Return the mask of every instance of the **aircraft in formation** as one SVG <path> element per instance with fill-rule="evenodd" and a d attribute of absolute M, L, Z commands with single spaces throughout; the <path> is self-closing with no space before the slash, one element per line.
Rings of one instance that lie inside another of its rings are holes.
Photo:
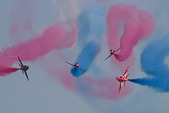
<path fill-rule="evenodd" d="M 118 92 L 119 94 L 121 89 L 124 85 L 125 86 L 126 81 L 128 81 L 128 76 L 129 76 L 128 72 L 129 66 L 128 66 L 125 71 L 123 75 L 119 77 L 116 77 L 116 80 L 120 82 L 120 86 L 119 87 Z M 119 48 L 115 50 L 110 49 L 110 54 L 104 61 L 111 57 L 111 56 L 117 54 L 115 53 L 121 49 L 122 48 Z"/>
<path fill-rule="evenodd" d="M 23 74 L 25 74 L 26 77 L 29 82 L 29 78 L 27 72 L 27 71 L 29 68 L 30 67 L 26 65 L 25 66 L 18 55 L 17 57 L 19 61 L 19 63 L 18 63 L 20 67 L 20 71 L 21 70 Z"/>
<path fill-rule="evenodd" d="M 120 82 L 120 87 L 119 85 L 118 93 L 120 93 L 122 87 L 125 86 L 126 82 L 127 80 L 128 82 L 128 78 L 129 74 L 128 75 L 129 66 L 128 66 L 125 71 L 123 75 L 118 77 L 116 77 L 116 80 Z M 74 64 L 73 64 L 69 62 L 65 62 L 68 64 L 83 71 L 87 71 L 85 70 L 80 67 L 78 62 Z M 121 50 L 120 49 L 119 47 L 117 50 L 110 50 L 110 55 L 104 60 L 106 60 L 113 55 L 115 55 L 117 51 Z"/>
<path fill-rule="evenodd" d="M 118 77 L 116 77 L 116 80 L 120 82 L 120 86 L 119 87 L 118 92 L 119 94 L 122 87 L 125 86 L 127 80 L 128 82 L 128 76 L 129 76 L 128 72 L 129 66 L 128 66 L 125 71 L 123 75 Z"/>
<path fill-rule="evenodd" d="M 129 76 L 128 72 L 129 66 L 128 66 L 125 71 L 123 75 L 118 77 L 116 77 L 116 80 L 120 82 L 120 87 L 119 85 L 118 93 L 120 93 L 122 87 L 125 86 L 126 82 L 127 80 L 128 82 L 128 76 Z M 29 66 L 25 65 L 24 65 L 19 56 L 17 56 L 19 63 L 18 63 L 20 67 L 19 69 L 21 70 L 23 74 L 25 74 L 26 77 L 29 82 L 29 78 L 27 72 L 27 71 L 29 68 Z M 74 67 L 83 71 L 87 71 L 86 70 L 80 67 L 78 62 L 74 64 L 71 63 L 66 61 L 66 63 Z M 117 51 L 121 50 L 120 49 L 119 47 L 117 50 L 110 50 L 110 55 L 104 60 L 106 60 L 113 55 L 115 55 Z"/>

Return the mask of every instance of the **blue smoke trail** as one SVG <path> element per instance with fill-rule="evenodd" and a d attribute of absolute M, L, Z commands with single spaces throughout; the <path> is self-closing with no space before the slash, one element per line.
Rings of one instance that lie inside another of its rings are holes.
<path fill-rule="evenodd" d="M 88 38 L 90 25 L 89 24 L 88 14 L 89 16 L 88 12 L 89 13 L 88 11 L 84 11 L 79 15 L 78 22 L 78 26 L 79 30 L 78 35 L 78 44 L 83 47 L 86 43 Z"/>
<path fill-rule="evenodd" d="M 84 47 L 76 60 L 75 64 L 76 63 L 79 62 L 80 67 L 86 70 L 88 70 L 89 69 L 91 65 L 98 53 L 100 49 L 101 43 L 101 36 L 102 38 L 104 31 L 105 33 L 106 23 L 105 17 L 106 15 L 106 11 L 104 6 L 100 4 L 97 4 L 89 10 L 82 12 L 79 18 L 79 31 L 80 29 L 78 36 L 78 40 L 79 44 L 83 46 L 84 44 Z M 86 72 L 79 69 L 73 67 L 71 70 L 71 73 L 76 77 L 77 77 L 85 73 Z"/>
<path fill-rule="evenodd" d="M 169 69 L 167 65 L 166 63 L 165 65 L 165 59 L 169 53 L 169 43 L 168 45 L 169 39 L 169 34 L 167 35 L 161 39 L 153 42 L 147 46 L 144 50 L 141 55 L 141 62 L 142 70 L 150 76 L 146 78 L 130 79 L 129 81 L 142 85 L 145 85 L 153 88 L 157 90 L 157 91 L 164 92 L 169 92 Z"/>

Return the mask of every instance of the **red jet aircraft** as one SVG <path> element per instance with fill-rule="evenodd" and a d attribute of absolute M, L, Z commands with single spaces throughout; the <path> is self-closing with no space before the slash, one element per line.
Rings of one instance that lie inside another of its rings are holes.
<path fill-rule="evenodd" d="M 113 55 L 115 55 L 117 51 L 121 50 L 120 49 L 119 47 L 117 50 L 114 50 L 110 49 L 110 54 L 104 61 L 106 60 Z"/>
<path fill-rule="evenodd" d="M 116 77 L 116 81 L 117 79 L 120 83 L 119 89 L 118 92 L 119 94 L 121 89 L 124 85 L 125 87 L 125 82 L 128 81 L 128 76 L 129 76 L 128 72 L 129 66 L 128 66 L 125 71 L 123 75 L 119 77 Z"/>
<path fill-rule="evenodd" d="M 87 71 L 83 69 L 79 66 L 78 62 L 75 64 L 71 64 L 73 63 L 65 62 L 70 65 L 83 71 Z"/>
<path fill-rule="evenodd" d="M 21 70 L 23 74 L 25 74 L 26 77 L 29 82 L 29 78 L 26 71 L 29 69 L 29 66 L 23 64 L 20 58 L 19 59 L 19 55 L 18 57 L 19 63 L 18 63 L 20 67 L 20 71 Z"/>

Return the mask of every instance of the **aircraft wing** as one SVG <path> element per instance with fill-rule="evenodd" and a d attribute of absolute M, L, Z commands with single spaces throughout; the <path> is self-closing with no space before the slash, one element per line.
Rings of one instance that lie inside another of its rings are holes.
<path fill-rule="evenodd" d="M 119 49 L 115 50 L 115 52 L 116 52 L 122 48 L 117 48 Z"/>
<path fill-rule="evenodd" d="M 29 78 L 26 71 L 24 71 L 26 77 L 29 82 Z"/>
<path fill-rule="evenodd" d="M 18 63 L 20 67 L 23 66 L 19 63 Z"/>
<path fill-rule="evenodd" d="M 85 71 L 87 71 L 83 69 L 79 67 L 80 70 Z"/>
<path fill-rule="evenodd" d="M 68 62 L 65 62 L 68 64 L 72 66 L 74 66 L 74 65 Z"/>
<path fill-rule="evenodd" d="M 128 73 L 129 66 L 128 66 L 125 71 L 122 77 L 127 77 L 128 76 L 127 71 Z"/>
<path fill-rule="evenodd" d="M 22 66 L 23 64 L 20 58 L 18 57 L 20 56 L 17 56 L 19 61 Z"/>
<path fill-rule="evenodd" d="M 114 54 L 110 54 L 104 61 L 106 60 Z"/>
<path fill-rule="evenodd" d="M 120 84 L 119 88 L 118 93 L 120 93 L 120 91 L 124 84 L 124 82 L 120 82 Z"/>

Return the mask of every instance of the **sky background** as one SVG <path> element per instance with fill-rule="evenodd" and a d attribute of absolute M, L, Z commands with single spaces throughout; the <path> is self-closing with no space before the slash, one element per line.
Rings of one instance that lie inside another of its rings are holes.
<path fill-rule="evenodd" d="M 64 60 L 74 62 L 79 54 L 83 46 L 78 45 L 77 39 L 74 44 L 70 48 L 60 49 L 55 49 L 40 57 L 33 61 L 22 61 L 26 64 L 30 66 L 28 73 L 30 79 L 29 83 L 19 70 L 6 76 L 0 76 L 0 112 L 3 113 L 127 113 L 160 113 L 158 112 L 168 113 L 169 109 L 168 106 L 169 96 L 168 92 L 159 92 L 150 87 L 137 85 L 131 82 L 127 82 L 127 87 L 122 87 L 122 94 L 112 99 L 98 97 L 98 94 L 90 94 L 90 90 L 85 90 L 86 87 L 91 87 L 85 84 L 83 80 L 86 77 L 101 78 L 112 77 L 112 82 L 116 82 L 118 88 L 119 83 L 113 79 L 117 76 L 123 73 L 124 68 L 118 66 L 126 67 L 126 63 L 124 62 L 119 65 L 114 64 L 108 60 L 104 63 L 104 58 L 109 54 L 109 48 L 106 43 L 107 36 L 103 32 L 101 47 L 101 49 L 94 62 L 86 73 L 78 78 L 69 73 L 70 67 L 64 63 Z M 168 34 L 169 28 L 169 17 L 168 8 L 169 0 L 141 0 L 143 1 L 137 0 L 35 0 L 37 1 L 29 0 L 0 0 L 0 45 L 1 51 L 5 51 L 6 48 L 25 42 L 41 34 L 44 29 L 53 24 L 58 23 L 66 25 L 70 23 L 73 24 L 77 24 L 77 19 L 81 12 L 88 10 L 99 3 L 103 5 L 105 13 L 111 4 L 114 5 L 120 3 L 128 5 L 133 5 L 140 9 L 144 10 L 151 14 L 155 22 L 155 28 L 151 35 L 147 38 L 140 41 L 134 48 L 131 60 L 134 55 L 134 63 L 130 70 L 130 78 L 139 78 L 148 76 L 141 70 L 140 61 L 140 56 L 144 48 L 153 41 L 159 39 Z M 57 77 L 68 71 L 68 84 L 70 75 L 74 81 L 75 87 L 70 84 L 65 86 Z M 18 32 L 14 30 L 16 34 L 12 34 L 12 27 L 15 23 L 18 28 Z M 165 62 L 169 66 L 169 59 L 167 56 Z M 17 62 L 12 65 L 14 67 L 18 67 Z M 109 95 L 117 95 L 116 91 Z M 127 88 L 129 88 L 129 93 L 126 93 Z M 55 70 L 56 66 L 60 71 Z"/>

